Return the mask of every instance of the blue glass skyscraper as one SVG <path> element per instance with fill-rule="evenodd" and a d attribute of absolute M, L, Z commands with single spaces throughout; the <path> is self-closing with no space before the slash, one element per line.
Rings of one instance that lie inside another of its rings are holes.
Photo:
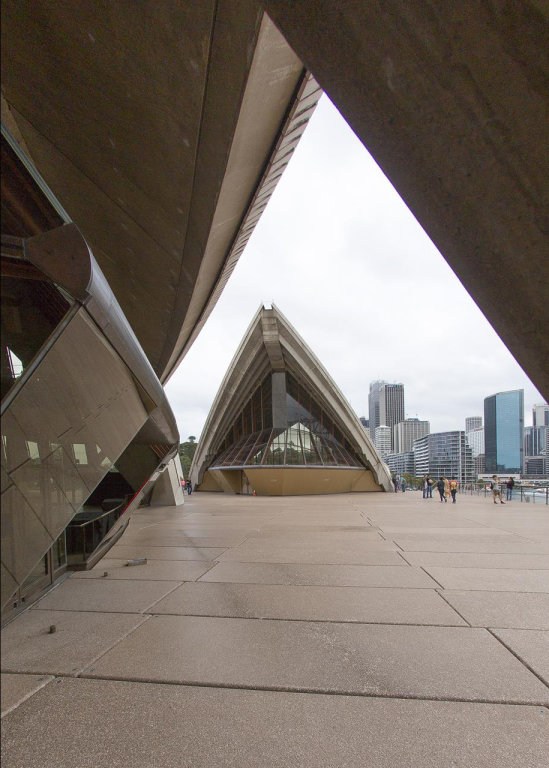
<path fill-rule="evenodd" d="M 484 399 L 485 444 L 486 472 L 492 474 L 514 474 L 522 472 L 523 460 L 524 395 L 524 391 L 520 389 L 506 392 L 499 392 Z"/>

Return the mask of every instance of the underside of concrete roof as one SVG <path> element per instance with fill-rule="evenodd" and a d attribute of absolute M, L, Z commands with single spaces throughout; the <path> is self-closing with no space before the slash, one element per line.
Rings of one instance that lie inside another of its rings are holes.
<path fill-rule="evenodd" d="M 100 3 L 90 0 L 69 4 L 56 0 L 21 3 L 8 0 L 2 7 L 2 117 L 86 239 L 160 380 L 167 380 L 206 321 L 287 164 L 321 93 L 318 87 L 272 23 L 253 0 L 209 0 L 199 3 Z"/>

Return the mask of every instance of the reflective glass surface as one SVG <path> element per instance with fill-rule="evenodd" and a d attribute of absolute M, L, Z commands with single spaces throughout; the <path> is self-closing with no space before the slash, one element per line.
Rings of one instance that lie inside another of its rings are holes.
<path fill-rule="evenodd" d="M 289 373 L 286 373 L 286 428 L 272 428 L 272 390 L 269 376 L 258 387 L 243 408 L 226 434 L 210 466 L 222 468 L 249 466 L 329 466 L 362 467 L 366 466 L 352 446 L 340 427 L 317 402 L 303 383 Z"/>
<path fill-rule="evenodd" d="M 1 397 L 3 398 L 24 372 L 33 358 L 70 308 L 69 301 L 44 274 L 27 262 L 2 256 L 1 263 L 2 270 L 1 291 L 2 354 L 1 361 Z"/>
<path fill-rule="evenodd" d="M 523 390 L 515 390 L 497 394 L 485 399 L 485 442 L 486 472 L 491 473 L 514 473 L 522 471 L 523 457 L 523 429 L 524 419 Z"/>

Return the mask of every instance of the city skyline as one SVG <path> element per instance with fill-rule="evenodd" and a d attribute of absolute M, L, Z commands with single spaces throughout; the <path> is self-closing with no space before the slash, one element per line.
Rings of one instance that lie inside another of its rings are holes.
<path fill-rule="evenodd" d="M 406 418 L 429 420 L 433 432 L 463 429 L 466 417 L 482 414 L 484 397 L 494 392 L 521 388 L 525 390 L 526 425 L 530 424 L 532 406 L 545 400 L 519 366 L 389 182 L 326 97 L 322 98 L 311 121 L 211 316 L 166 388 L 184 441 L 189 434 L 198 437 L 230 361 L 260 302 L 275 302 L 330 373 L 358 416 L 367 415 L 368 385 L 376 379 L 405 384 L 406 394 Z"/>

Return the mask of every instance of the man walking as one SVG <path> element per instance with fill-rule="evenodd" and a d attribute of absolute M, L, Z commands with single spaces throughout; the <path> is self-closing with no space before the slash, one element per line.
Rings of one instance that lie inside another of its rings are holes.
<path fill-rule="evenodd" d="M 452 503 L 456 504 L 456 498 L 458 486 L 458 482 L 456 478 L 452 477 L 450 481 L 450 493 L 452 497 Z"/>
<path fill-rule="evenodd" d="M 445 495 L 445 482 L 443 477 L 440 477 L 437 483 L 437 488 L 439 492 L 440 498 L 440 502 L 447 502 L 447 499 Z"/>

